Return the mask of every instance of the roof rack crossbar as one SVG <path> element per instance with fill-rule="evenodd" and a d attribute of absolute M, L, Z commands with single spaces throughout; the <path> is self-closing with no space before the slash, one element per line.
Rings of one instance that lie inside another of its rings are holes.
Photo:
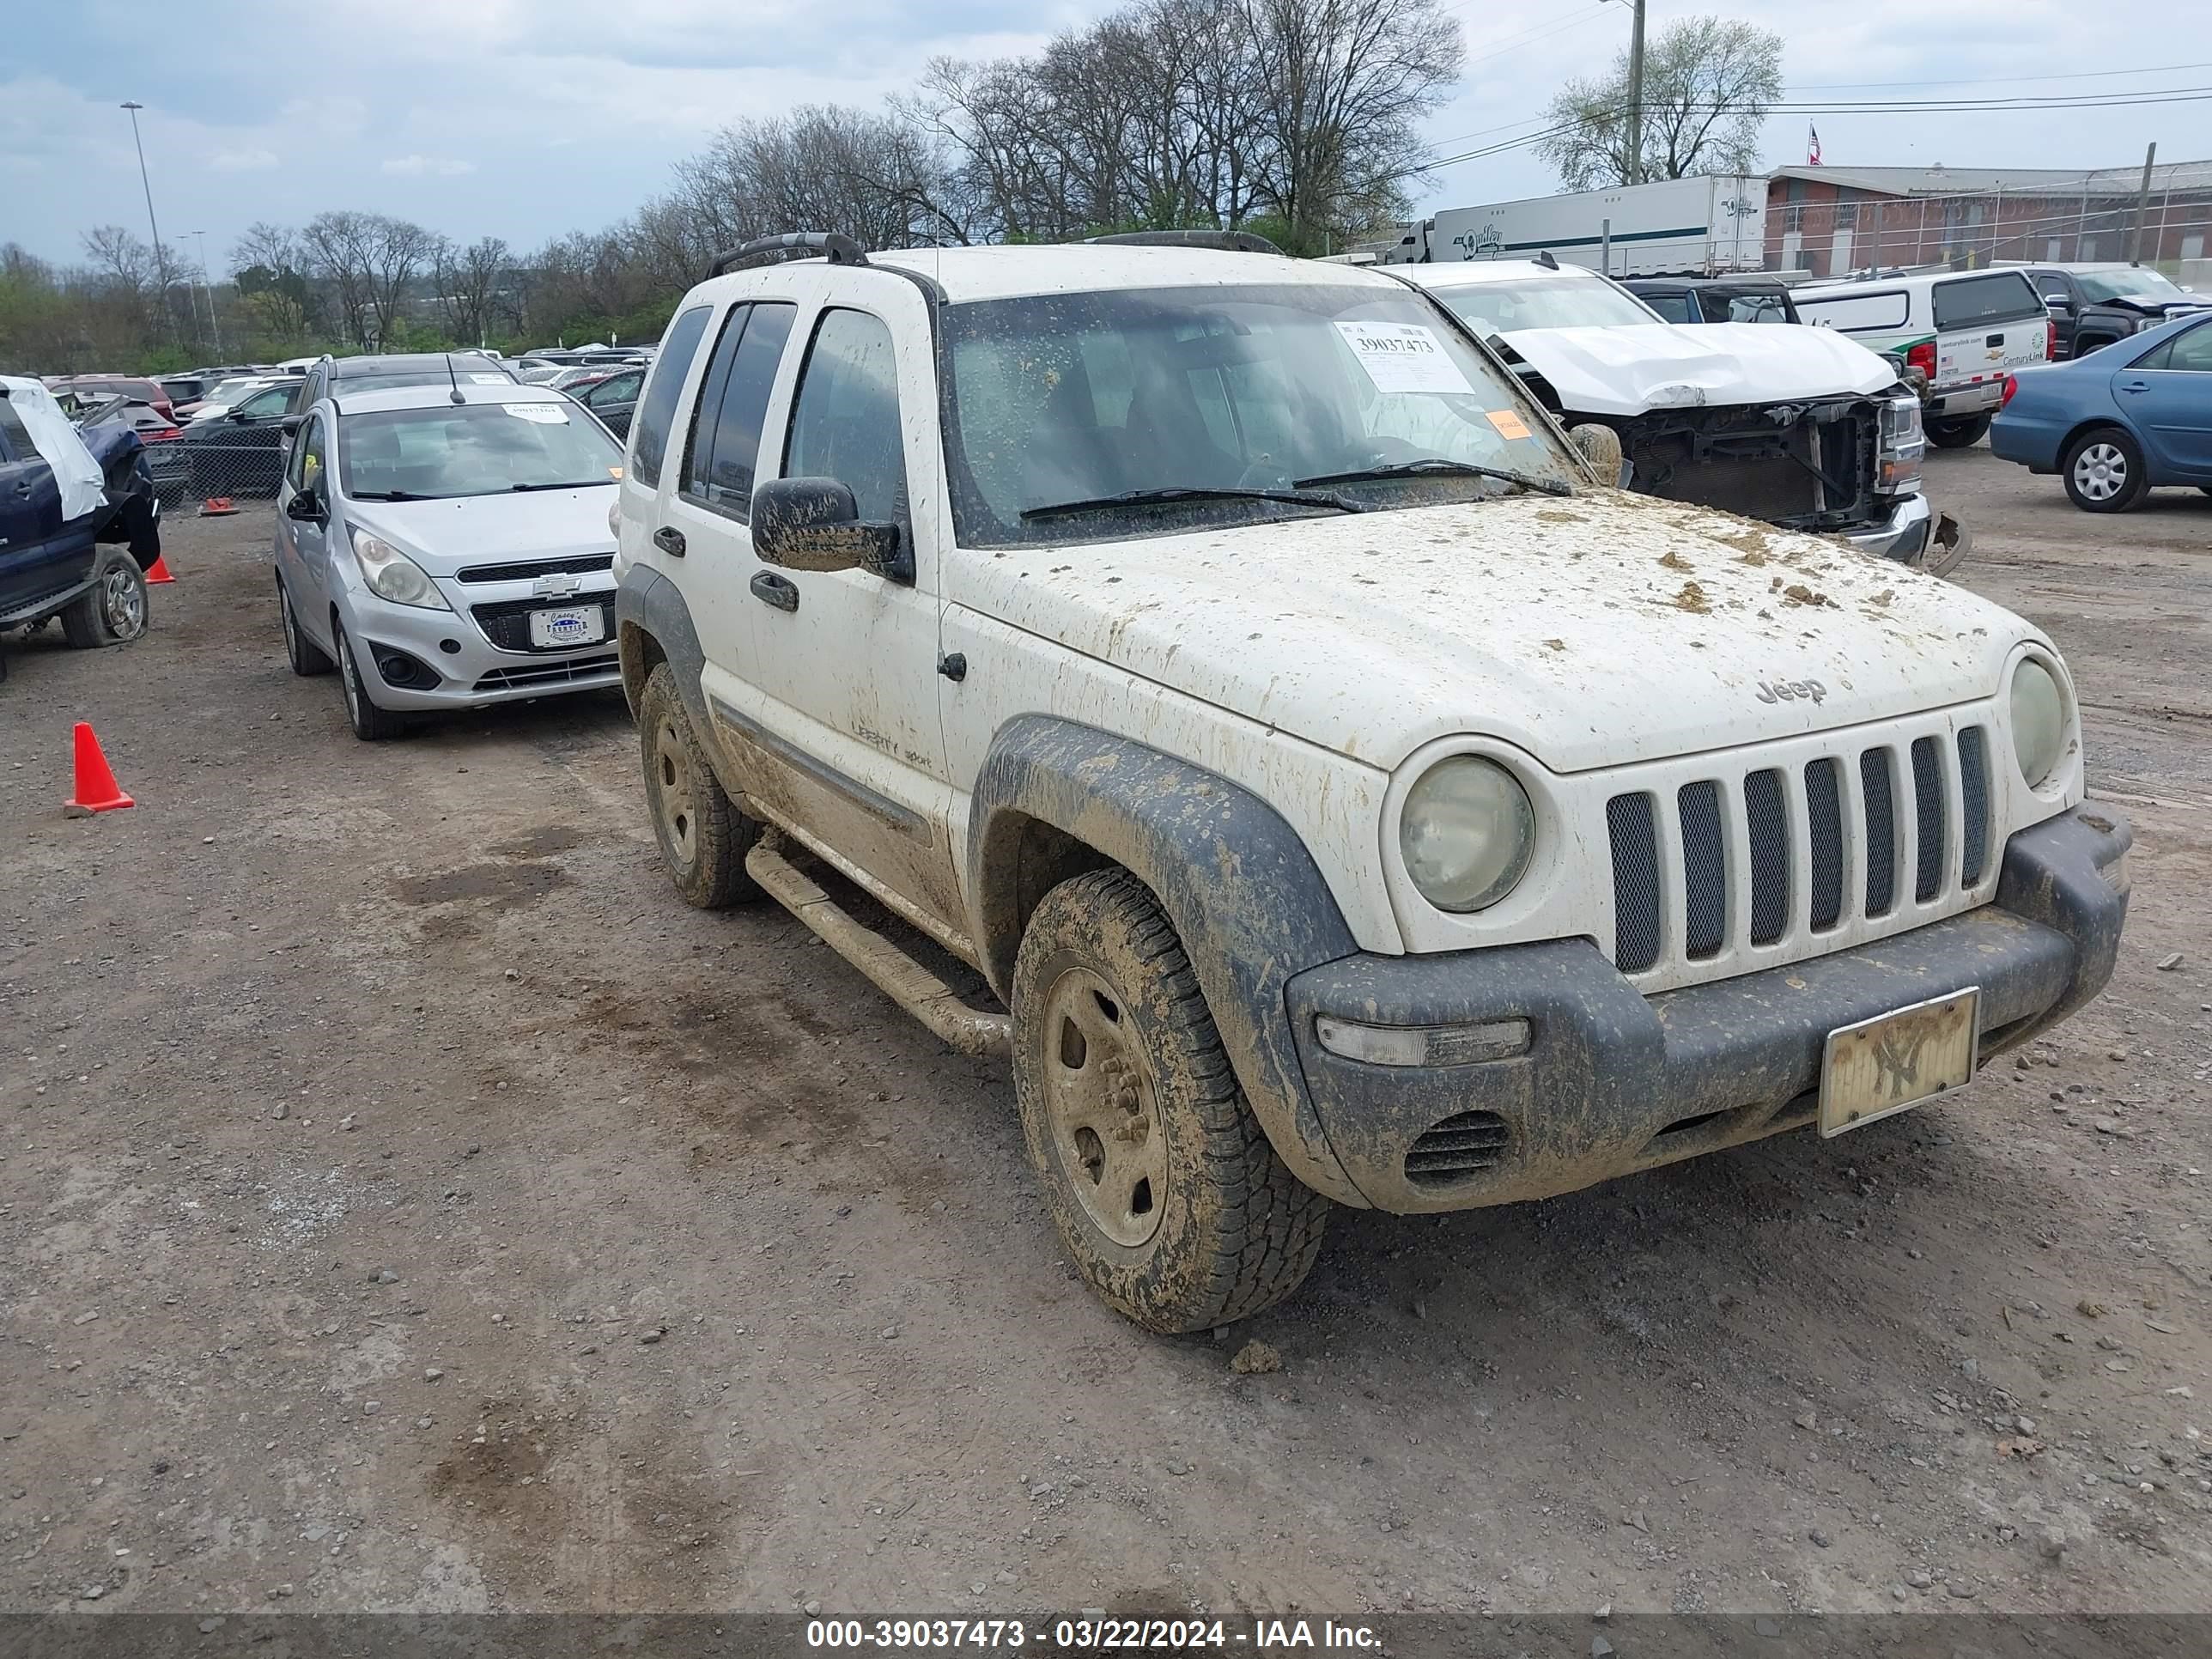
<path fill-rule="evenodd" d="M 1283 250 L 1268 238 L 1249 231 L 1236 229 L 1202 229 L 1143 231 L 1097 235 L 1084 240 L 1086 245 L 1148 246 L 1212 249 L 1281 255 Z"/>
<path fill-rule="evenodd" d="M 718 258 L 711 268 L 709 276 L 718 276 L 737 270 L 794 259 L 822 258 L 833 265 L 862 266 L 869 264 L 866 250 L 854 240 L 837 232 L 801 231 L 758 237 Z"/>

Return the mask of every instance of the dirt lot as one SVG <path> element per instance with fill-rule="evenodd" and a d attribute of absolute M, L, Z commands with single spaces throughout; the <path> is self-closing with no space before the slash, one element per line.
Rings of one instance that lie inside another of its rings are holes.
<path fill-rule="evenodd" d="M 2086 693 L 2096 780 L 2138 826 L 2132 930 L 2112 993 L 2020 1067 L 2006 1061 L 1962 1097 L 1827 1144 L 1802 1133 L 1534 1207 L 1412 1221 L 1344 1212 L 1304 1294 L 1220 1340 L 1150 1338 L 1101 1309 L 1072 1279 L 1032 1190 L 1005 1073 L 946 1054 L 780 911 L 689 912 L 666 887 L 641 812 L 628 716 L 612 697 L 467 718 L 374 749 L 346 735 L 335 685 L 285 672 L 266 571 L 267 511 L 174 526 L 152 636 L 122 653 L 17 649 L 0 715 L 0 1607 L 661 1608 L 862 1611 L 1522 1609 L 2212 1609 L 2212 499 L 2168 491 L 2132 517 L 2097 520 L 1979 450 L 1933 458 L 1934 489 L 1979 535 L 1962 580 L 2035 617 L 2066 649 Z M 65 822 L 70 722 L 94 720 L 137 810 Z M 1229 1356 L 1253 1335 L 1281 1351 L 1279 1373 L 1234 1376 Z"/>

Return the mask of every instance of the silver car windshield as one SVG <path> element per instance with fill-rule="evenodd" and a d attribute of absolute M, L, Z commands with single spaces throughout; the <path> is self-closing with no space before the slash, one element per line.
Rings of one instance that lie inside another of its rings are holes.
<path fill-rule="evenodd" d="M 1563 493 L 1583 476 L 1502 372 L 1419 295 L 1368 287 L 1286 284 L 1083 292 L 962 303 L 945 309 L 946 424 L 957 534 L 966 546 L 1135 537 L 1346 510 L 1370 510 L 1476 499 L 1525 486 Z"/>
<path fill-rule="evenodd" d="M 1435 295 L 1484 336 L 1521 330 L 1586 326 L 1611 327 L 1652 324 L 1654 318 L 1638 301 L 1593 275 L 1566 273 L 1431 289 Z"/>
<path fill-rule="evenodd" d="M 622 452 L 603 428 L 565 401 L 491 403 L 341 415 L 338 422 L 338 476 L 343 495 L 357 500 L 438 499 L 611 484 L 619 479 Z"/>

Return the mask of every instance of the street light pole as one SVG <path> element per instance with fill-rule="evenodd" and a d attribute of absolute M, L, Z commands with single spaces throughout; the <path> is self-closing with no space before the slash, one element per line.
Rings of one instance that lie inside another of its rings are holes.
<path fill-rule="evenodd" d="M 219 360 L 224 356 L 219 322 L 205 253 L 205 229 L 199 229 L 191 233 L 198 241 L 200 281 L 207 301 L 215 356 Z"/>
<path fill-rule="evenodd" d="M 130 112 L 131 120 L 151 231 L 161 309 L 170 333 L 174 333 L 174 319 L 169 313 L 167 296 L 168 278 L 165 256 L 155 216 L 136 113 L 144 106 L 134 101 L 126 101 L 118 106 Z"/>

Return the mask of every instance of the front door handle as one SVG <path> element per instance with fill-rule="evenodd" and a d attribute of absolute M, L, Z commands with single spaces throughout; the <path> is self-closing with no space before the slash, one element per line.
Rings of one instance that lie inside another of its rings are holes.
<path fill-rule="evenodd" d="M 755 597 L 775 608 L 788 612 L 796 612 L 799 604 L 799 589 L 787 579 L 773 572 L 763 571 L 756 574 L 750 578 L 750 587 Z"/>
<path fill-rule="evenodd" d="M 670 526 L 662 526 L 654 532 L 653 540 L 656 545 L 672 557 L 684 557 L 686 551 L 686 541 L 682 532 Z"/>

